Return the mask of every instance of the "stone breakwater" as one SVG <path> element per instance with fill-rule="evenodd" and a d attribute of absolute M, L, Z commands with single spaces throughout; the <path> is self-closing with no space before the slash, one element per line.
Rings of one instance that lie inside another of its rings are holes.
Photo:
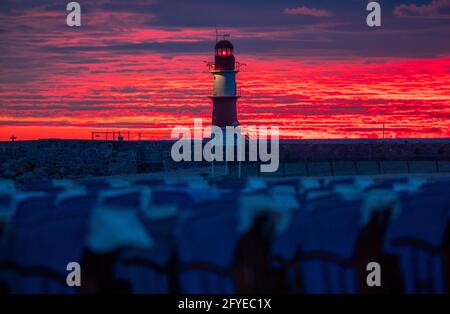
<path fill-rule="evenodd" d="M 48 178 L 74 178 L 156 172 L 184 168 L 208 166 L 207 162 L 185 162 L 177 163 L 172 160 L 170 153 L 173 141 L 101 141 L 79 140 L 38 140 L 35 141 L 0 142 L 0 178 L 26 182 L 37 179 Z M 419 172 L 450 172 L 450 140 L 315 140 L 280 141 L 280 170 L 277 175 L 327 175 L 364 174 L 364 168 L 373 167 L 372 172 L 386 173 L 413 172 L 417 167 Z M 253 174 L 249 168 L 256 165 L 247 162 L 243 173 Z"/>

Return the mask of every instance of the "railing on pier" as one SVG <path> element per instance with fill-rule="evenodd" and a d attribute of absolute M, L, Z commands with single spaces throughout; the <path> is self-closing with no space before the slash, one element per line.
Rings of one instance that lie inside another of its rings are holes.
<path fill-rule="evenodd" d="M 166 140 L 171 138 L 171 130 L 165 130 L 163 131 L 159 130 L 149 132 L 131 131 L 95 131 L 91 132 L 91 140 L 122 141 L 131 141 L 152 140 Z"/>

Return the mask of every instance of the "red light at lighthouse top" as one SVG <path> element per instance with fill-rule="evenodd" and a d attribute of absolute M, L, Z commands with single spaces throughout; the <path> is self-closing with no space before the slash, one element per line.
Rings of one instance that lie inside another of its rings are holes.
<path fill-rule="evenodd" d="M 215 47 L 216 55 L 216 56 L 227 57 L 229 57 L 233 55 L 233 52 L 234 48 L 231 42 L 226 40 L 222 40 L 218 42 L 217 43 Z"/>
<path fill-rule="evenodd" d="M 231 70 L 231 71 L 235 70 L 235 65 L 234 48 L 231 42 L 227 40 L 221 40 L 216 43 L 215 48 L 215 69 L 218 70 Z"/>

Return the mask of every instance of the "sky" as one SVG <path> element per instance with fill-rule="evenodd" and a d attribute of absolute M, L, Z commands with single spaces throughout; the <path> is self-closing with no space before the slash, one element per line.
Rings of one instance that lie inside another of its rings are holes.
<path fill-rule="evenodd" d="M 193 118 L 202 118 L 206 127 L 211 122 L 212 103 L 208 98 L 212 85 L 212 78 L 203 61 L 212 61 L 216 27 L 221 32 L 230 33 L 237 60 L 247 64 L 237 78 L 243 97 L 238 101 L 239 122 L 245 126 L 262 125 L 279 127 L 282 138 L 382 138 L 384 132 L 386 138 L 450 138 L 450 0 L 379 0 L 382 11 L 382 27 L 369 28 L 366 23 L 368 0 L 224 0 L 220 1 L 202 0 L 80 0 L 82 27 L 66 26 L 67 0 L 0 0 L 0 140 L 8 140 L 14 134 L 18 140 L 45 138 L 91 138 L 91 131 L 130 131 L 133 140 L 139 132 L 144 139 L 169 138 L 173 127 L 181 125 L 193 126 Z"/>

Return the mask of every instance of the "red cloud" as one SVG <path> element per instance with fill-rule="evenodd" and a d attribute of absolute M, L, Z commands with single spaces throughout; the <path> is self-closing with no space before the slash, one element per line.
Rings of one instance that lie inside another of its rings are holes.
<path fill-rule="evenodd" d="M 310 8 L 303 6 L 300 7 L 290 8 L 286 8 L 283 12 L 284 14 L 293 15 L 304 15 L 318 17 L 329 17 L 333 15 L 330 11 L 313 8 Z"/>
<path fill-rule="evenodd" d="M 403 4 L 395 7 L 394 11 L 394 15 L 404 18 L 415 18 L 419 17 L 426 18 L 450 18 L 450 13 L 444 13 L 446 12 L 450 12 L 450 0 L 434 0 L 429 4 L 424 5 L 408 4 Z"/>

